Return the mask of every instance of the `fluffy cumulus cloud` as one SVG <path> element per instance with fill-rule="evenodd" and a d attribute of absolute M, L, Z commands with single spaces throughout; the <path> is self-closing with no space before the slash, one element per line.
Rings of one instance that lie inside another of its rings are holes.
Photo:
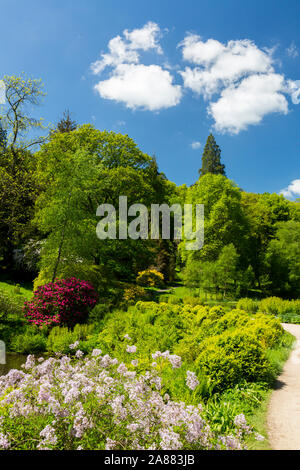
<path fill-rule="evenodd" d="M 214 119 L 216 129 L 221 132 L 228 131 L 235 134 L 242 130 L 247 128 L 250 124 L 259 124 L 266 114 L 277 112 L 287 114 L 288 110 L 288 103 L 285 97 L 282 93 L 284 79 L 280 74 L 271 74 L 253 75 L 242 80 L 240 84 L 236 85 L 231 85 L 223 90 L 218 101 L 210 103 L 209 108 L 209 113 Z"/>
<path fill-rule="evenodd" d="M 300 197 L 300 179 L 296 179 L 291 182 L 289 186 L 280 191 L 280 194 L 287 198 L 292 199 Z"/>
<path fill-rule="evenodd" d="M 106 67 L 111 67 L 111 72 L 109 78 L 100 81 L 95 85 L 95 89 L 102 98 L 113 100 L 124 103 L 129 108 L 134 109 L 138 108 L 146 110 L 155 111 L 165 108 L 176 106 L 180 101 L 182 95 L 181 86 L 173 84 L 173 78 L 170 72 L 159 65 L 144 65 L 140 63 L 140 53 L 151 50 L 161 55 L 163 53 L 159 40 L 162 34 L 158 24 L 149 22 L 141 28 L 130 31 L 126 30 L 123 33 L 123 37 L 117 36 L 109 41 L 108 46 L 108 53 L 103 53 L 100 59 L 93 63 L 91 67 L 94 74 L 101 74 Z"/>
<path fill-rule="evenodd" d="M 297 105 L 300 101 L 300 81 L 286 80 L 284 76 L 275 72 L 275 63 L 272 50 L 258 48 L 254 42 L 247 39 L 230 41 L 226 45 L 214 39 L 202 40 L 198 35 L 190 34 L 179 44 L 182 50 L 182 56 L 185 61 L 190 62 L 194 66 L 187 66 L 180 72 L 185 87 L 202 96 L 208 101 L 207 109 L 208 113 L 214 120 L 215 129 L 221 132 L 238 133 L 249 126 L 260 123 L 265 115 L 276 112 L 286 114 L 288 110 L 288 102 L 285 95 L 290 95 L 293 103 Z"/>
<path fill-rule="evenodd" d="M 162 54 L 162 49 L 159 43 L 159 40 L 161 36 L 161 32 L 160 28 L 156 23 L 152 22 L 148 22 L 144 27 L 139 29 L 135 29 L 130 32 L 127 30 L 124 31 L 124 35 L 129 45 L 133 49 L 140 49 L 145 51 L 150 49 L 154 49 L 160 54 Z"/>
<path fill-rule="evenodd" d="M 177 105 L 181 97 L 181 87 L 172 83 L 173 79 L 169 71 L 163 70 L 160 66 L 154 65 L 147 66 L 140 64 L 120 64 L 114 71 L 113 75 L 109 79 L 99 82 L 95 87 L 101 97 L 122 102 L 129 108 L 135 109 L 140 108 L 147 109 L 151 111 L 155 111 Z"/>
<path fill-rule="evenodd" d="M 182 54 L 183 66 L 170 67 L 160 44 L 162 32 L 158 24 L 150 21 L 142 27 L 131 30 L 125 29 L 122 34 L 112 38 L 108 43 L 107 51 L 102 53 L 99 59 L 90 66 L 95 75 L 102 75 L 94 89 L 103 98 L 122 103 L 128 108 L 155 111 L 178 105 L 182 98 L 184 89 L 202 97 L 206 103 L 207 115 L 213 119 L 215 128 L 218 132 L 236 134 L 252 125 L 258 125 L 266 115 L 273 113 L 288 114 L 290 101 L 294 104 L 300 104 L 300 80 L 289 80 L 277 69 L 277 62 L 274 56 L 274 50 L 260 47 L 249 39 L 231 40 L 225 43 L 212 38 L 205 40 L 195 34 L 188 34 L 178 46 Z M 291 44 L 285 51 L 291 57 L 296 57 L 298 53 L 295 44 Z M 153 53 L 150 65 L 143 63 L 142 56 L 149 52 Z M 175 84 L 174 75 L 181 78 L 183 84 Z M 198 148 L 199 142 L 191 143 L 192 148 Z M 108 70 L 105 77 L 101 74 Z"/>
<path fill-rule="evenodd" d="M 210 39 L 205 42 L 201 41 L 200 37 L 195 35 L 188 35 L 181 44 L 184 59 L 200 66 L 193 68 L 187 67 L 181 73 L 185 86 L 200 94 L 204 94 L 208 97 L 217 92 L 224 86 L 228 86 L 242 77 L 252 73 L 265 73 L 273 71 L 272 64 L 272 58 L 270 54 L 261 50 L 252 42 L 248 40 L 233 41 L 229 41 L 226 46 L 215 40 Z"/>

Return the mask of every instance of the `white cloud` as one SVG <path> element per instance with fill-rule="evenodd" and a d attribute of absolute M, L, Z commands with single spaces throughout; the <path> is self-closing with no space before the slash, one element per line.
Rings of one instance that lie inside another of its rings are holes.
<path fill-rule="evenodd" d="M 291 199 L 296 198 L 300 196 L 300 179 L 296 179 L 291 182 L 289 186 L 280 191 L 280 195 L 281 194 L 285 197 Z"/>
<path fill-rule="evenodd" d="M 292 42 L 288 48 L 286 50 L 287 55 L 292 58 L 294 59 L 295 58 L 299 55 L 299 53 L 296 46 L 294 42 Z"/>
<path fill-rule="evenodd" d="M 210 63 L 214 60 L 226 49 L 225 46 L 218 41 L 213 39 L 210 39 L 205 42 L 202 42 L 200 36 L 192 34 L 189 34 L 179 45 L 179 47 L 182 47 L 182 51 L 184 60 L 197 64 L 201 64 L 201 65 Z"/>
<path fill-rule="evenodd" d="M 189 62 L 186 67 L 178 72 L 182 76 L 184 88 L 191 90 L 206 100 L 208 115 L 214 119 L 214 128 L 221 132 L 239 133 L 250 125 L 258 125 L 266 115 L 272 113 L 287 114 L 289 110 L 287 96 L 289 95 L 293 104 L 300 104 L 300 80 L 289 80 L 276 71 L 278 63 L 273 56 L 274 49 L 260 48 L 250 39 L 232 40 L 224 43 L 212 38 L 205 41 L 195 34 L 188 34 L 180 44 L 183 60 Z M 110 75 L 96 84 L 95 88 L 101 97 L 123 103 L 129 108 L 155 111 L 178 105 L 183 95 L 182 86 L 174 83 L 172 74 L 179 66 L 172 67 L 165 56 L 158 64 L 144 65 L 141 60 L 141 54 L 151 50 L 158 56 L 163 53 L 160 43 L 162 32 L 158 24 L 150 21 L 141 28 L 131 30 L 125 29 L 122 34 L 111 39 L 108 44 L 108 51 L 101 54 L 100 59 L 90 65 L 94 74 L 101 74 L 106 68 L 110 68 Z M 295 56 L 298 52 L 293 42 L 286 51 L 291 56 Z"/>
<path fill-rule="evenodd" d="M 175 106 L 179 103 L 182 96 L 181 86 L 173 84 L 173 78 L 169 71 L 159 65 L 146 65 L 140 64 L 140 55 L 138 51 L 147 51 L 151 49 L 158 54 L 163 54 L 159 41 L 162 34 L 159 26 L 153 22 L 149 22 L 141 28 L 130 31 L 124 30 L 123 37 L 117 36 L 109 41 L 108 47 L 109 52 L 101 55 L 101 59 L 92 64 L 92 70 L 94 74 L 100 74 L 107 66 L 112 68 L 109 79 L 99 81 L 95 86 L 96 90 L 102 98 L 109 99 L 124 103 L 128 108 L 135 109 L 139 108 L 144 110 L 157 111 L 164 108 Z"/>
<path fill-rule="evenodd" d="M 102 59 L 93 63 L 91 67 L 94 74 L 98 74 L 102 72 L 106 67 L 111 66 L 117 66 L 125 62 L 128 63 L 137 63 L 139 59 L 139 55 L 135 50 L 131 50 L 125 43 L 119 35 L 110 40 L 108 45 L 109 53 L 101 55 Z"/>
<path fill-rule="evenodd" d="M 193 149 L 195 150 L 201 148 L 202 146 L 201 142 L 199 141 L 195 141 L 190 144 L 192 148 Z"/>
<path fill-rule="evenodd" d="M 219 92 L 223 86 L 228 86 L 245 76 L 255 73 L 266 73 L 273 72 L 271 51 L 267 52 L 258 49 L 256 45 L 249 40 L 245 40 L 229 41 L 226 46 L 218 41 L 211 39 L 205 42 L 201 41 L 200 36 L 188 35 L 181 44 L 182 48 L 183 58 L 199 66 L 193 69 L 187 67 L 181 72 L 184 82 L 185 87 L 192 89 L 195 92 L 209 97 L 213 94 Z"/>
<path fill-rule="evenodd" d="M 182 95 L 181 86 L 172 84 L 173 78 L 169 72 L 156 65 L 147 66 L 140 64 L 121 64 L 115 68 L 112 76 L 108 79 L 98 83 L 95 88 L 102 98 L 123 102 L 127 107 L 133 109 L 140 108 L 152 111 L 158 111 L 159 109 L 171 107 L 177 105 L 180 101 Z"/>
<path fill-rule="evenodd" d="M 139 55 L 138 50 L 146 51 L 152 49 L 161 54 L 162 50 L 158 42 L 161 35 L 160 27 L 155 23 L 149 22 L 141 28 L 132 31 L 124 30 L 123 34 L 124 36 L 124 40 L 119 35 L 111 39 L 108 44 L 109 53 L 101 53 L 101 59 L 94 62 L 91 66 L 93 73 L 98 74 L 102 72 L 107 67 L 112 67 L 117 66 L 123 63 L 139 63 Z"/>
<path fill-rule="evenodd" d="M 221 132 L 228 132 L 236 134 L 251 125 L 260 123 L 265 115 L 276 112 L 280 113 L 287 114 L 288 110 L 288 103 L 285 97 L 282 93 L 284 89 L 284 79 L 280 74 L 271 74 L 253 75 L 244 79 L 237 85 L 233 85 L 224 89 L 218 101 L 210 103 L 208 108 L 209 114 L 215 119 L 215 128 Z"/>
<path fill-rule="evenodd" d="M 141 49 L 145 51 L 151 49 L 155 49 L 158 53 L 162 54 L 162 49 L 158 42 L 161 36 L 161 31 L 159 27 L 156 23 L 149 21 L 143 28 L 139 29 L 135 29 L 130 32 L 127 30 L 124 31 L 124 35 L 129 43 L 129 48 L 134 50 Z"/>
<path fill-rule="evenodd" d="M 300 102 L 300 80 L 294 80 L 296 81 L 288 80 L 287 84 L 287 88 L 286 90 L 291 96 L 291 97 L 293 104 L 299 104 Z"/>
<path fill-rule="evenodd" d="M 250 125 L 259 124 L 265 115 L 276 112 L 286 114 L 288 113 L 288 102 L 285 95 L 290 95 L 294 104 L 300 104 L 300 81 L 286 80 L 283 74 L 276 73 L 275 68 L 276 62 L 273 56 L 274 49 L 260 49 L 254 42 L 247 39 L 230 41 L 226 45 L 213 39 L 202 41 L 199 36 L 189 34 L 179 45 L 182 49 L 183 59 L 195 65 L 186 67 L 180 73 L 183 79 L 185 88 L 190 89 L 209 102 L 207 108 L 208 113 L 214 120 L 214 126 L 217 131 L 236 134 L 245 129 Z M 213 101 L 212 97 L 217 94 L 220 96 Z"/>
<path fill-rule="evenodd" d="M 5 102 L 5 85 L 3 81 L 1 79 L 0 82 L 0 104 L 4 104 Z"/>

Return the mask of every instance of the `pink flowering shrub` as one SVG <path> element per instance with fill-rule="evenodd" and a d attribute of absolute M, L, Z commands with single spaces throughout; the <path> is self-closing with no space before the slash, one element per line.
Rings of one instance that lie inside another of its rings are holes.
<path fill-rule="evenodd" d="M 46 284 L 37 288 L 34 292 L 32 300 L 25 302 L 23 309 L 24 315 L 30 323 L 40 326 L 45 326 L 62 325 L 72 327 L 76 324 L 85 322 L 89 312 L 95 305 L 98 299 L 98 295 L 92 285 L 85 281 L 73 278 L 57 280 Z"/>
<path fill-rule="evenodd" d="M 244 415 L 237 415 L 229 434 L 221 434 L 212 429 L 209 422 L 205 419 L 202 405 L 187 405 L 183 401 L 175 402 L 164 391 L 164 383 L 156 367 L 139 372 L 138 361 L 134 360 L 127 366 L 107 354 L 103 355 L 101 349 L 94 349 L 90 356 L 85 357 L 78 347 L 78 342 L 69 346 L 77 353 L 73 359 L 67 356 L 36 360 L 33 355 L 28 357 L 23 371 L 12 370 L 5 376 L 0 377 L 0 407 L 2 414 L 0 421 L 0 449 L 23 450 L 74 450 L 78 449 L 87 450 L 156 450 L 243 449 L 246 435 L 254 433 L 253 429 L 247 425 Z M 172 361 L 174 367 L 181 368 L 181 357 L 158 351 L 152 355 L 154 359 Z M 196 376 L 188 370 L 187 379 L 187 386 L 194 390 L 198 385 Z"/>

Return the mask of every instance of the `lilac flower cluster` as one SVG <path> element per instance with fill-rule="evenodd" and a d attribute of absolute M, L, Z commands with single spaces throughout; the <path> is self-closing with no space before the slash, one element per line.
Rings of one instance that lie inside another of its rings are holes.
<path fill-rule="evenodd" d="M 198 385 L 199 385 L 199 381 L 195 373 L 188 370 L 186 376 L 186 384 L 190 390 L 195 390 Z"/>
<path fill-rule="evenodd" d="M 77 358 L 66 356 L 59 356 L 45 360 L 36 361 L 33 355 L 28 357 L 22 371 L 12 370 L 5 376 L 0 377 L 0 408 L 5 411 L 0 422 L 0 449 L 22 449 L 27 447 L 40 450 L 49 449 L 137 449 L 177 450 L 186 449 L 238 449 L 243 448 L 244 435 L 253 432 L 247 424 L 243 415 L 236 416 L 234 432 L 228 436 L 221 436 L 214 433 L 203 417 L 202 405 L 195 406 L 187 405 L 183 402 L 173 402 L 168 395 L 161 396 L 162 380 L 155 368 L 138 375 L 134 367 L 137 362 L 127 366 L 107 354 L 103 355 L 100 349 L 95 349 L 90 356 Z M 168 359 L 173 367 L 180 367 L 180 357 L 159 351 L 153 354 L 154 359 Z M 31 422 L 34 423 L 31 439 L 22 437 L 22 432 Z M 196 383 L 196 378 L 191 371 L 186 378 L 191 389 Z"/>
<path fill-rule="evenodd" d="M 152 358 L 155 359 L 161 358 L 166 359 L 168 359 L 173 368 L 180 368 L 181 366 L 181 357 L 174 354 L 170 354 L 170 352 L 168 351 L 163 352 L 157 351 L 156 352 L 152 354 Z"/>

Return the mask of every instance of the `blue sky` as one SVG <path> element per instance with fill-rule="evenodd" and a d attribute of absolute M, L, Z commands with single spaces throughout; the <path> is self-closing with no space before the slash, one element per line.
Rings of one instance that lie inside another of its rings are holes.
<path fill-rule="evenodd" d="M 245 190 L 256 192 L 278 192 L 284 189 L 289 198 L 300 197 L 300 154 L 299 147 L 300 97 L 300 35 L 299 30 L 300 0 L 225 0 L 153 0 L 149 1 L 125 0 L 71 0 L 42 2 L 38 0 L 0 0 L 0 26 L 2 41 L 0 52 L 0 75 L 20 74 L 23 70 L 29 76 L 42 78 L 47 95 L 41 108 L 36 110 L 36 115 L 44 117 L 46 121 L 56 123 L 67 107 L 78 123 L 92 123 L 98 128 L 124 133 L 132 137 L 143 151 L 156 156 L 161 171 L 178 184 L 192 184 L 197 178 L 204 144 L 209 133 L 213 132 L 222 152 L 222 160 L 226 167 L 227 175 Z"/>

